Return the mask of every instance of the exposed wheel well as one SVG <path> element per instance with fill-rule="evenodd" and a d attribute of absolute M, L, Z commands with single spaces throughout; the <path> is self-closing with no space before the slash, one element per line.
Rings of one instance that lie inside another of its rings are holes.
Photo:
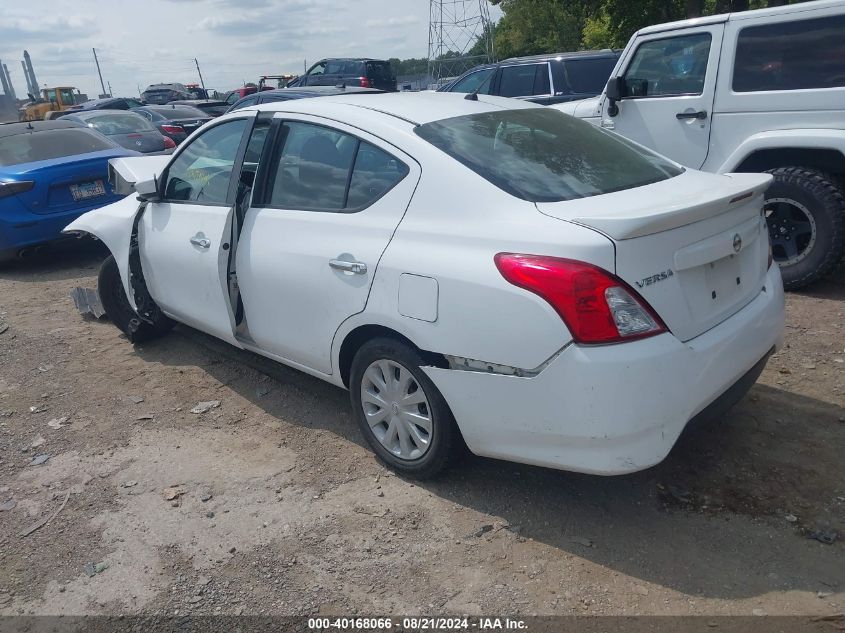
<path fill-rule="evenodd" d="M 352 362 L 357 352 L 366 342 L 375 338 L 393 338 L 406 344 L 414 349 L 430 364 L 437 367 L 447 368 L 448 364 L 444 356 L 438 353 L 422 350 L 409 339 L 396 331 L 380 325 L 364 325 L 352 330 L 346 337 L 341 346 L 339 356 L 339 370 L 344 385 L 348 388 Z"/>
<path fill-rule="evenodd" d="M 834 174 L 845 175 L 845 156 L 839 151 L 831 149 L 784 148 L 774 148 L 755 151 L 743 160 L 733 171 L 738 172 L 761 172 L 780 167 L 797 166 L 815 168 Z"/>

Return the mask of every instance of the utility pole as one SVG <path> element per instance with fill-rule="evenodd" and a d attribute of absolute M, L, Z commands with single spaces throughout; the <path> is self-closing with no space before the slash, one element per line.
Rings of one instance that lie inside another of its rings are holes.
<path fill-rule="evenodd" d="M 110 82 L 107 82 L 109 90 L 108 94 L 109 94 L 110 97 L 113 96 L 112 87 L 111 88 Z"/>
<path fill-rule="evenodd" d="M 94 56 L 95 62 L 98 72 L 99 77 L 101 84 L 102 94 L 106 94 L 105 84 L 104 84 L 96 52 L 95 48 L 92 49 Z"/>
<path fill-rule="evenodd" d="M 202 88 L 205 93 L 205 87 L 204 82 L 198 62 L 198 61 L 195 57 L 194 59 L 195 63 L 199 76 Z"/>

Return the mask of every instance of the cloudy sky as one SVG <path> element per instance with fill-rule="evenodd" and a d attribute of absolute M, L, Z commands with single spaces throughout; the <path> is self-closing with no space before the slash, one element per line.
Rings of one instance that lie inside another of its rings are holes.
<path fill-rule="evenodd" d="M 93 98 L 101 92 L 91 49 L 96 46 L 104 80 L 111 83 L 113 95 L 135 96 L 150 83 L 174 81 L 185 83 L 199 82 L 193 58 L 199 59 L 206 87 L 226 91 L 265 74 L 301 73 L 305 59 L 310 64 L 321 58 L 339 56 L 400 57 L 423 57 L 427 56 L 429 0 L 133 0 L 0 0 L 0 58 L 8 67 L 18 98 L 25 98 L 26 86 L 20 62 L 25 48 L 30 53 L 39 85 L 73 85 Z"/>

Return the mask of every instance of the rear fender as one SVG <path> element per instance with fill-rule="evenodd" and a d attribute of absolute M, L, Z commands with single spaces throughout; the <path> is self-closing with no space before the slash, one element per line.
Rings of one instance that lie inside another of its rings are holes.
<path fill-rule="evenodd" d="M 133 229 L 134 220 L 139 211 L 140 205 L 135 196 L 129 196 L 121 201 L 87 212 L 63 229 L 62 233 L 86 233 L 92 235 L 102 241 L 114 257 L 118 266 L 126 294 L 133 309 L 137 309 L 129 282 L 129 261 L 130 241 Z"/>

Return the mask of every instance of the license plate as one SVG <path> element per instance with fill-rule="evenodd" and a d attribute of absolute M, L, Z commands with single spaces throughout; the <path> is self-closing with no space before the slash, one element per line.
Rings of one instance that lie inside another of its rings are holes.
<path fill-rule="evenodd" d="M 70 191 L 74 201 L 77 201 L 105 195 L 105 189 L 102 179 L 90 182 L 70 185 Z"/>

